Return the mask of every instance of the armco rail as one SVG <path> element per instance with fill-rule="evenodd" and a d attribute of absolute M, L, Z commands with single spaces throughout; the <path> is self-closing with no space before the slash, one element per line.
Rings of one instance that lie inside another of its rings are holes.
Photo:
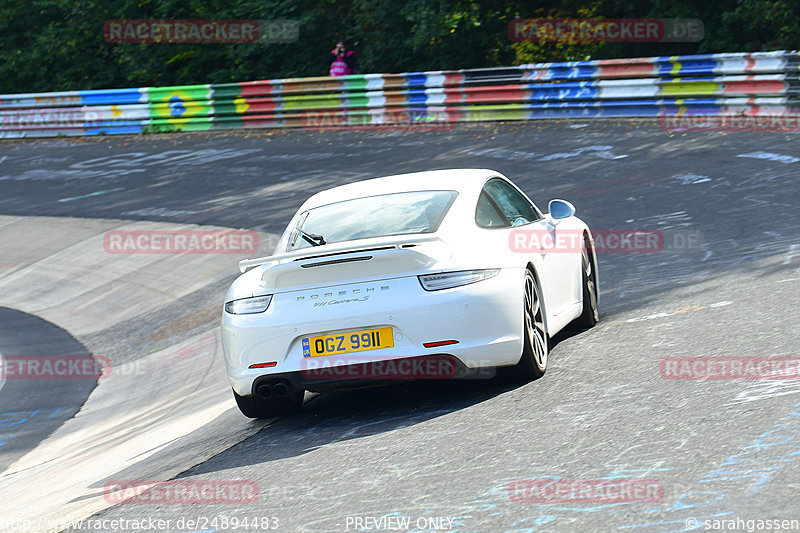
<path fill-rule="evenodd" d="M 339 77 L 296 78 L 224 84 L 0 95 L 0 138 L 208 130 L 215 129 L 407 125 L 411 126 L 471 121 L 514 120 L 579 117 L 651 117 L 684 114 L 707 114 L 772 115 L 800 111 L 800 54 L 795 51 L 759 52 L 532 64 L 499 68 L 395 74 L 370 74 Z"/>

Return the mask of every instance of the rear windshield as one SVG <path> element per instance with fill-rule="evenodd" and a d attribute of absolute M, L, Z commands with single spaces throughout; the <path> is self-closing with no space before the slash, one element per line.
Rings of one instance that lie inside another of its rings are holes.
<path fill-rule="evenodd" d="M 312 246 L 307 236 L 321 236 L 326 243 L 331 243 L 376 237 L 435 232 L 438 228 L 457 195 L 457 191 L 412 191 L 352 199 L 314 208 L 302 215 L 298 227 L 307 234 L 305 239 L 299 231 L 294 231 L 290 237 L 288 249 L 293 250 Z M 318 241 L 315 237 L 310 240 Z"/>

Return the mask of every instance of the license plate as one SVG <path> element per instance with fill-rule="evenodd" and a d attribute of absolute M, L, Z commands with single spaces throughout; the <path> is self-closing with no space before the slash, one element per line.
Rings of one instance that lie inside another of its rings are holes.
<path fill-rule="evenodd" d="M 336 334 L 302 338 L 303 357 L 315 357 L 342 354 L 393 347 L 393 335 L 391 326 L 383 328 L 360 330 Z"/>

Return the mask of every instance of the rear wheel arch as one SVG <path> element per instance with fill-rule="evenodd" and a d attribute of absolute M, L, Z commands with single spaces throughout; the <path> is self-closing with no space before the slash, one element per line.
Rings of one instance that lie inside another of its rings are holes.
<path fill-rule="evenodd" d="M 590 245 L 590 252 L 592 263 L 593 268 L 596 293 L 596 300 L 599 307 L 599 273 L 597 255 L 593 237 L 588 229 L 583 232 L 584 238 Z"/>
<path fill-rule="evenodd" d="M 502 375 L 514 382 L 528 382 L 541 378 L 546 372 L 550 338 L 547 323 L 546 309 L 543 299 L 543 294 L 541 290 L 540 280 L 533 265 L 529 264 L 523 270 L 522 283 L 524 296 L 522 304 L 523 314 L 520 321 L 522 325 L 522 344 L 520 358 L 514 366 L 503 369 Z M 528 295 L 529 282 L 533 285 L 532 290 L 538 303 L 538 311 L 534 311 L 529 315 L 529 302 Z M 537 315 L 541 317 L 541 327 L 535 325 Z M 531 328 L 538 331 L 540 333 L 532 333 Z"/>
<path fill-rule="evenodd" d="M 593 327 L 599 320 L 599 315 L 597 273 L 597 265 L 596 252 L 592 240 L 587 231 L 584 231 L 583 238 L 579 269 L 580 273 L 580 289 L 581 293 L 582 307 L 580 315 L 574 320 L 574 324 L 578 327 L 585 329 Z"/>
<path fill-rule="evenodd" d="M 545 324 L 547 328 L 548 334 L 548 338 L 550 331 L 548 321 L 548 310 L 547 303 L 545 300 L 544 293 L 541 281 L 534 265 L 530 262 L 528 262 L 525 268 L 532 273 L 534 280 L 540 291 L 540 304 L 543 309 L 543 316 Z"/>

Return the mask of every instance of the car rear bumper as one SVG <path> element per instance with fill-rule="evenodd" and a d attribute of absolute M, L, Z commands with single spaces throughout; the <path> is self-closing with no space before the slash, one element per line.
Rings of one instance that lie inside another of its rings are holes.
<path fill-rule="evenodd" d="M 302 371 L 261 375 L 253 379 L 251 393 L 257 394 L 261 385 L 272 384 L 282 381 L 289 383 L 292 389 L 300 389 L 321 392 L 329 390 L 354 389 L 388 385 L 414 380 L 481 379 L 489 379 L 495 376 L 495 367 L 477 368 L 468 368 L 457 358 L 449 354 L 425 355 L 388 360 L 378 360 L 362 362 L 355 362 L 345 365 L 321 365 L 312 369 Z"/>
<path fill-rule="evenodd" d="M 275 294 L 268 309 L 262 313 L 246 315 L 222 314 L 222 340 L 230 383 L 238 395 L 252 395 L 255 381 L 262 377 L 284 376 L 297 388 L 313 389 L 354 380 L 426 379 L 425 375 L 416 375 L 423 359 L 440 362 L 444 356 L 454 358 L 459 368 L 470 369 L 510 365 L 518 362 L 522 349 L 523 269 L 508 268 L 500 271 L 495 277 L 464 286 L 437 291 L 425 291 L 416 276 L 411 276 L 361 283 L 344 284 L 309 290 L 291 291 Z M 333 334 L 380 327 L 392 327 L 394 347 L 313 358 L 303 356 L 302 339 L 323 334 Z M 397 375 L 394 379 L 390 366 L 385 365 L 371 376 L 357 365 L 395 360 Z M 423 344 L 454 339 L 456 344 L 427 348 Z M 417 368 L 399 368 L 403 360 L 415 362 Z M 249 368 L 253 364 L 273 364 L 270 368 Z"/>

